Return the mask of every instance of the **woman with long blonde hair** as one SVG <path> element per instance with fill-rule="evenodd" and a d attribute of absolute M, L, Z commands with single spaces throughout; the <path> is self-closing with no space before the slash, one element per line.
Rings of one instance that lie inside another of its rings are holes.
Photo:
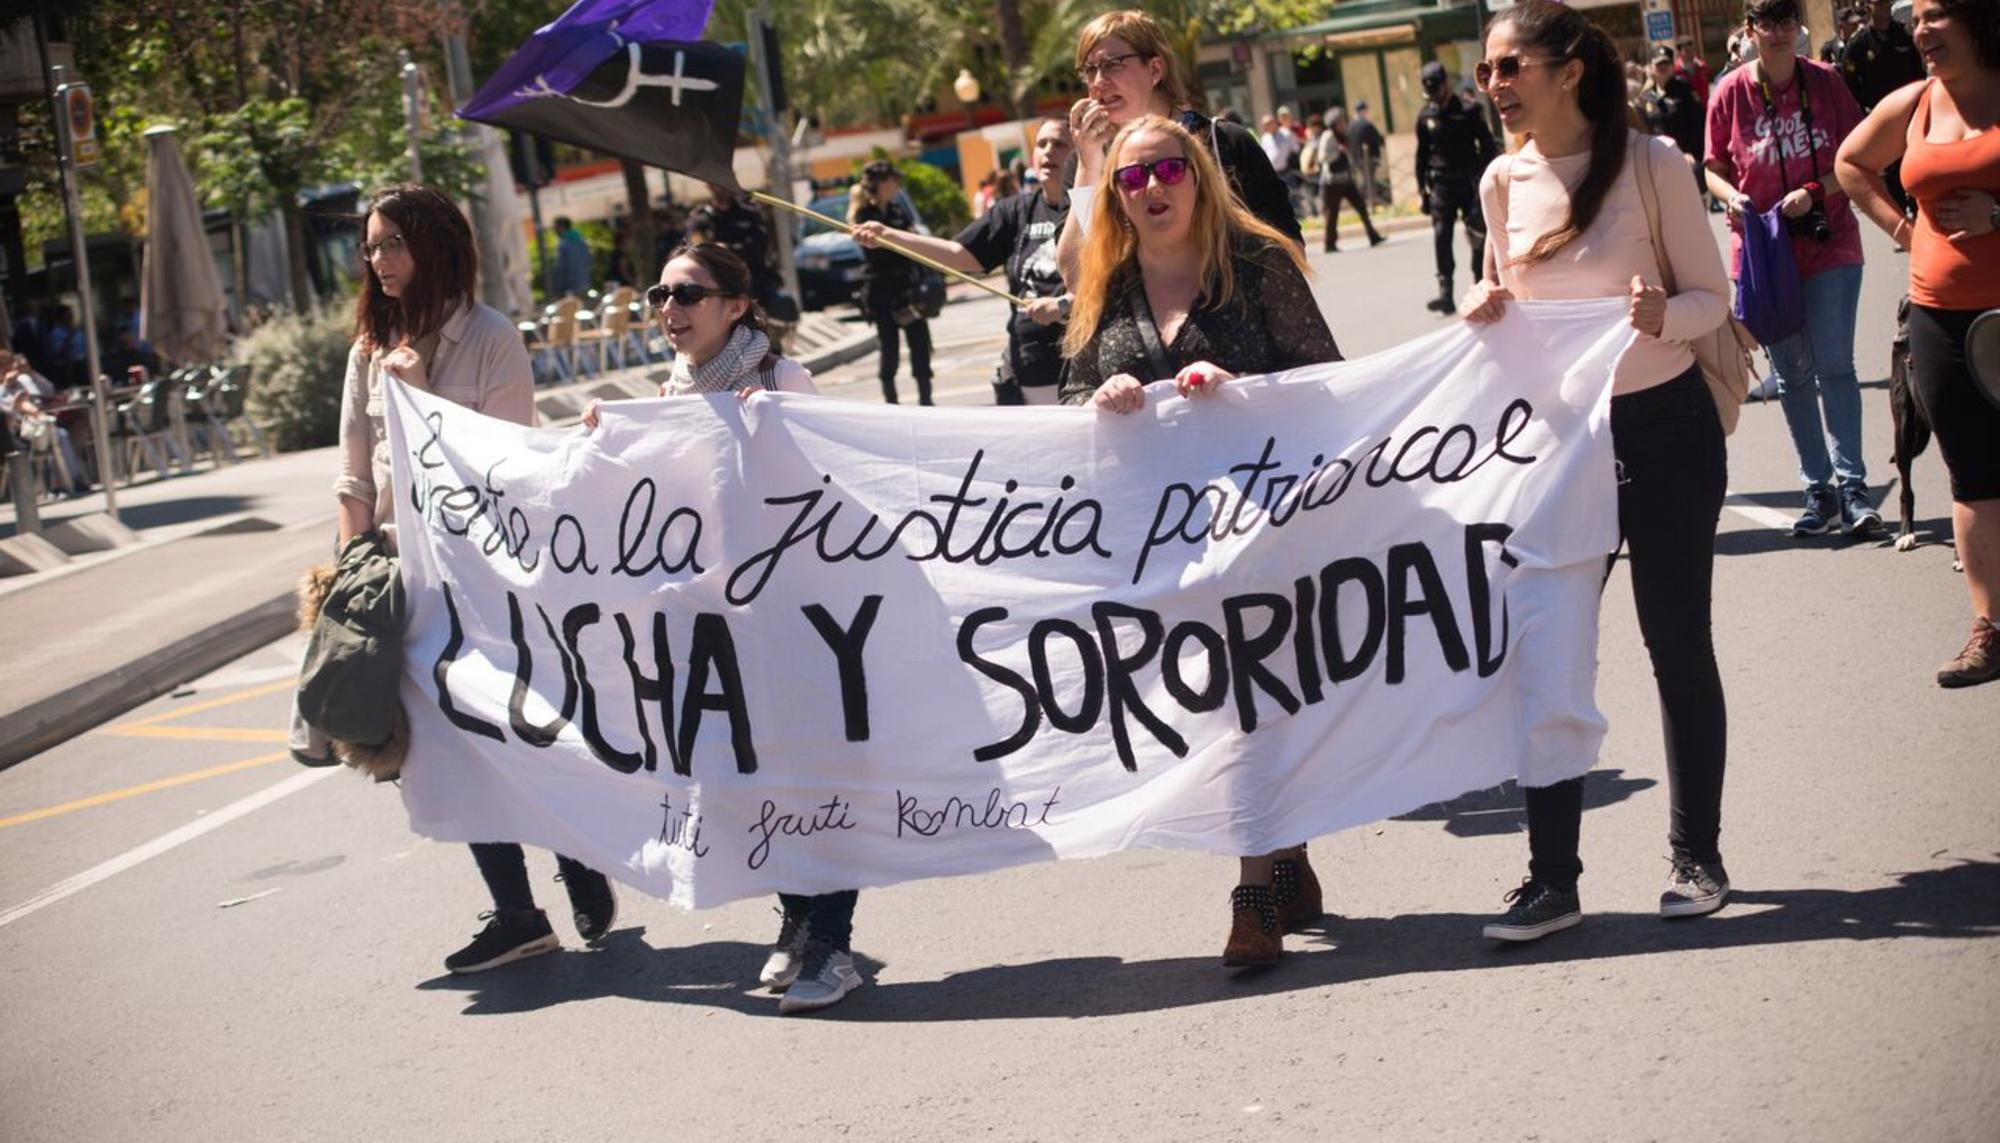
<path fill-rule="evenodd" d="M 1103 412 L 1130 413 L 1144 406 L 1146 384 L 1172 379 L 1183 397 L 1205 394 L 1237 375 L 1268 373 L 1341 359 L 1339 351 L 1309 288 L 1303 253 L 1287 236 L 1251 215 L 1233 196 L 1215 159 L 1184 127 L 1170 119 L 1148 115 L 1128 123 L 1112 140 L 1097 189 L 1104 212 L 1084 243 L 1064 351 L 1069 360 L 1061 397 L 1066 404 L 1090 403 Z M 1318 918 L 1322 911 L 1321 892 L 1302 845 L 1240 860 L 1239 884 L 1231 894 L 1232 926 L 1223 961 L 1230 966 L 1274 964 L 1282 950 L 1282 932 Z"/>

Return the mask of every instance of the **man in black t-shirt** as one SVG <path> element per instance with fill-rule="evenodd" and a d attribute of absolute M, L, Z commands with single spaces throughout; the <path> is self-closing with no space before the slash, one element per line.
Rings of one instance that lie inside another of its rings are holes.
<path fill-rule="evenodd" d="M 862 223 L 853 232 L 857 243 L 872 250 L 882 236 L 955 269 L 971 273 L 990 272 L 1004 264 L 1009 292 L 1029 303 L 1010 310 L 1007 343 L 994 385 L 999 404 L 1055 404 L 1063 365 L 1060 348 L 1070 301 L 1057 266 L 1056 245 L 1070 210 L 1063 172 L 1073 149 L 1068 119 L 1048 118 L 1037 127 L 1033 164 L 1040 181 L 1036 188 L 996 201 L 991 210 L 950 240 L 884 228 L 878 223 Z"/>

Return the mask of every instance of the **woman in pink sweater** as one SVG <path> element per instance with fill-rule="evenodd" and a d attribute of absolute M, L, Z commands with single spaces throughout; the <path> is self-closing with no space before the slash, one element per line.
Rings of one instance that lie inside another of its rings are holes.
<path fill-rule="evenodd" d="M 1671 879 L 1659 902 L 1662 916 L 1696 915 L 1718 909 L 1729 889 L 1718 846 L 1725 741 L 1725 705 L 1710 632 L 1713 545 L 1726 482 L 1724 431 L 1688 342 L 1720 326 L 1727 314 L 1727 278 L 1706 215 L 1674 144 L 1628 129 L 1622 64 L 1607 36 L 1574 10 L 1551 0 L 1525 0 L 1494 18 L 1476 74 L 1511 134 L 1529 137 L 1518 153 L 1494 161 L 1481 180 L 1481 201 L 1490 226 L 1487 277 L 1463 301 L 1461 314 L 1476 325 L 1501 319 L 1510 300 L 1623 297 L 1638 337 L 1615 369 L 1611 422 L 1619 473 L 1619 522 L 1629 556 L 1636 609 L 1660 691 L 1671 796 Z M 1579 923 L 1581 779 L 1526 790 L 1531 852 L 1530 876 L 1508 896 L 1512 908 L 1483 930 L 1490 939 L 1528 941 Z M 1655 250 L 1639 178 L 1651 178 L 1665 249 Z M 1679 287 L 1671 297 L 1662 289 L 1663 264 Z"/>

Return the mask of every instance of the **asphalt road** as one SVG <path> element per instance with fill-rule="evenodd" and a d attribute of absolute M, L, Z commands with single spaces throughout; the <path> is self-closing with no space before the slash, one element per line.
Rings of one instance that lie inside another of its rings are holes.
<path fill-rule="evenodd" d="M 299 648 L 284 642 L 0 776 L 0 1139 L 37 1140 L 571 1140 L 649 1135 L 699 1139 L 1605 1139 L 1994 1140 L 2000 1132 L 2000 686 L 1946 693 L 1930 677 L 1965 636 L 1967 596 L 1950 563 L 1944 471 L 1930 455 L 1916 469 L 1926 546 L 1902 555 L 1883 542 L 1793 541 L 1776 529 L 1797 501 L 1790 449 L 1776 408 L 1751 405 L 1730 444 L 1732 497 L 1718 545 L 1716 635 L 1733 717 L 1724 847 L 1739 892 L 1721 915 L 1672 925 L 1655 919 L 1667 810 L 1653 686 L 1622 571 L 1606 589 L 1599 703 L 1613 722 L 1584 827 L 1586 924 L 1528 948 L 1492 949 L 1476 934 L 1526 865 L 1517 796 L 1483 794 L 1314 842 L 1332 916 L 1273 972 L 1233 977 L 1218 966 L 1234 869 L 1223 859 L 1153 851 L 870 891 L 860 900 L 856 944 L 871 984 L 819 1018 L 782 1018 L 752 983 L 777 920 L 763 901 L 689 915 L 626 892 L 620 928 L 603 947 L 565 952 L 478 978 L 447 978 L 438 960 L 472 932 L 484 897 L 467 852 L 410 835 L 393 789 L 282 760 L 285 692 Z M 1344 350 L 1358 355 L 1428 329 L 1429 235 L 1404 234 L 1385 247 L 1317 258 L 1318 291 Z M 1874 484 L 1889 483 L 1886 352 L 1902 262 L 1871 236 L 1859 345 Z M 938 320 L 943 400 L 983 401 L 999 306 L 968 301 Z M 874 398 L 872 360 L 821 378 L 833 395 Z M 533 856 L 538 896 L 559 907 L 551 859 Z"/>

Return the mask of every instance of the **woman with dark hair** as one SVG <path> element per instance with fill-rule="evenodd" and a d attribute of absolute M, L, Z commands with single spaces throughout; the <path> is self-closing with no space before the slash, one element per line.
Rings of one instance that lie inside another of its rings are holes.
<path fill-rule="evenodd" d="M 1091 404 L 1102 412 L 1127 414 L 1144 407 L 1146 384 L 1172 379 L 1183 396 L 1206 394 L 1234 376 L 1267 373 L 1341 359 L 1307 281 L 1304 253 L 1290 238 L 1249 214 L 1229 190 L 1218 164 L 1189 131 L 1173 120 L 1148 115 L 1135 118 L 1113 139 L 1098 188 L 1106 216 L 1084 245 L 1071 318 L 1062 346 L 1070 364 L 1060 395 L 1064 404 Z M 1269 965 L 1280 959 L 1283 934 L 1322 915 L 1322 892 L 1302 842 L 1292 847 L 1239 859 L 1239 883 L 1231 894 L 1232 926 L 1222 958 L 1227 966 Z"/>
<path fill-rule="evenodd" d="M 1088 23 L 1080 33 L 1074 60 L 1087 96 L 1072 106 L 1070 116 L 1078 166 L 1072 186 L 1072 220 L 1058 240 L 1058 260 L 1066 281 L 1075 282 L 1084 243 L 1095 211 L 1095 189 L 1101 183 L 1106 154 L 1114 134 L 1144 115 L 1171 119 L 1205 147 L 1226 176 L 1226 186 L 1249 213 L 1303 249 L 1303 238 L 1288 188 L 1254 134 L 1237 123 L 1208 118 L 1197 112 L 1169 38 L 1159 22 L 1141 10 L 1130 9 L 1105 13 Z"/>
<path fill-rule="evenodd" d="M 1835 171 L 1857 207 L 1910 252 L 1910 336 L 1913 388 L 1937 437 L 1952 480 L 1954 536 L 1975 612 L 1971 635 L 1961 653 L 1937 672 L 1940 686 L 1968 686 L 2000 678 L 2000 457 L 2000 409 L 1982 398 L 1971 372 L 1967 343 L 1971 323 L 1983 312 L 2000 309 L 2000 94 L 2000 16 L 1991 0 L 1916 0 L 1914 42 L 1930 77 L 1887 95 L 1840 149 Z M 1892 202 L 1883 172 L 1900 161 L 1902 184 L 1918 206 L 1914 223 Z"/>
<path fill-rule="evenodd" d="M 340 427 L 341 467 L 334 488 L 339 507 L 340 546 L 359 535 L 375 531 L 395 550 L 395 516 L 382 390 L 385 375 L 490 416 L 528 426 L 535 422 L 531 365 L 517 330 L 508 318 L 474 299 L 478 257 L 467 220 L 449 199 L 430 187 L 406 183 L 376 192 L 367 207 L 361 249 L 363 279 L 356 303 L 356 332 L 343 387 Z M 521 846 L 511 843 L 475 843 L 470 848 L 494 902 L 485 926 L 468 945 L 445 958 L 452 973 L 477 973 L 560 947 L 545 914 L 535 905 Z M 558 854 L 559 875 L 569 895 L 579 936 L 589 943 L 603 937 L 616 919 L 616 897 L 605 876 Z"/>
<path fill-rule="evenodd" d="M 1748 0 L 1744 30 L 1755 50 L 1754 59 L 1716 83 L 1708 108 L 1706 174 L 1709 191 L 1726 206 L 1730 221 L 1732 277 L 1740 279 L 1745 216 L 1777 208 L 1785 219 L 1802 285 L 1805 324 L 1798 332 L 1768 346 L 1805 493 L 1805 509 L 1792 526 L 1794 536 L 1820 535 L 1838 528 L 1861 536 L 1879 530 L 1881 520 L 1868 492 L 1862 441 L 1862 402 L 1852 354 L 1864 259 L 1859 229 L 1848 199 L 1832 176 L 1835 150 L 1861 120 L 1861 110 L 1837 71 L 1798 55 L 1799 0 Z"/>
<path fill-rule="evenodd" d="M 917 264 L 889 250 L 870 246 L 863 249 L 867 270 L 865 305 L 878 333 L 878 374 L 886 403 L 899 403 L 896 379 L 899 362 L 899 333 L 908 340 L 920 406 L 932 405 L 932 341 L 927 319 L 911 304 L 920 268 Z M 868 163 L 851 192 L 847 221 L 852 225 L 873 221 L 889 229 L 912 230 L 916 221 L 898 199 L 901 183 L 899 172 L 887 159 Z"/>
<path fill-rule="evenodd" d="M 1480 195 L 1490 230 L 1487 279 L 1473 288 L 1460 311 L 1478 325 L 1501 318 L 1508 300 L 1623 297 L 1637 338 L 1615 368 L 1610 417 L 1620 480 L 1617 490 L 1620 531 L 1629 559 L 1636 610 L 1660 692 L 1671 798 L 1669 885 L 1659 901 L 1662 917 L 1694 915 L 1719 909 L 1729 889 L 1718 846 L 1726 736 L 1724 697 L 1710 637 L 1713 546 L 1726 483 L 1724 429 L 1688 342 L 1717 328 L 1727 318 L 1726 280 L 1702 205 L 1673 142 L 1629 129 L 1624 70 L 1609 37 L 1575 10 L 1552 0 L 1525 0 L 1493 18 L 1476 75 L 1510 133 L 1528 136 L 1518 153 L 1495 160 L 1482 177 Z M 1526 942 L 1581 921 L 1577 890 L 1583 783 L 1581 778 L 1526 790 L 1531 875 L 1508 895 L 1510 910 L 1483 930 L 1488 938 Z M 1662 248 L 1654 247 L 1650 218 L 1657 212 Z M 1679 289 L 1670 297 L 1659 284 L 1670 276 Z"/>
<path fill-rule="evenodd" d="M 759 392 L 778 391 L 810 395 L 817 393 L 810 374 L 800 363 L 780 355 L 772 345 L 749 265 L 733 252 L 714 244 L 680 246 L 666 261 L 658 282 L 645 294 L 675 355 L 669 378 L 660 386 L 661 397 L 732 392 L 744 400 Z M 851 956 L 852 921 L 859 891 L 848 890 L 816 895 L 781 894 L 781 929 L 759 977 L 764 986 L 784 993 L 779 1006 L 785 1015 L 832 1006 L 864 982 Z M 593 400 L 582 420 L 592 430 L 601 423 L 603 405 Z"/>

